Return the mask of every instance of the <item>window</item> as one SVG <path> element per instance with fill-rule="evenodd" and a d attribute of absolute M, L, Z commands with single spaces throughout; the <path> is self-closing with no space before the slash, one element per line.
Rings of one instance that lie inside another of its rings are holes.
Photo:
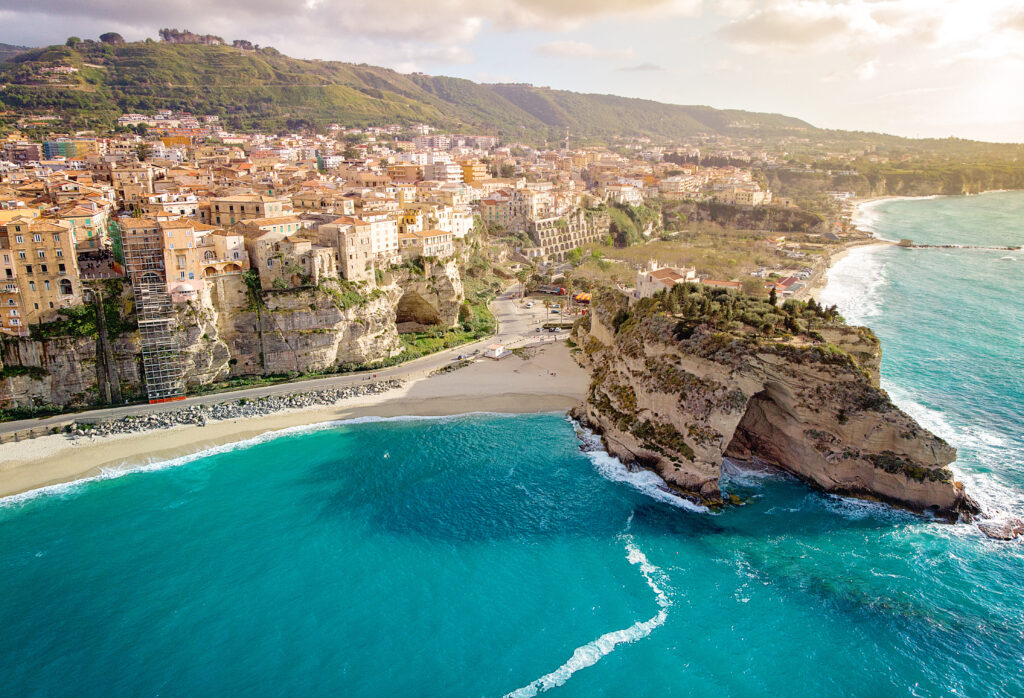
<path fill-rule="evenodd" d="M 60 235 L 58 234 L 53 234 L 53 240 L 55 244 L 60 244 Z"/>
<path fill-rule="evenodd" d="M 18 255 L 19 253 L 19 259 L 23 259 L 22 260 L 26 259 L 26 252 L 23 250 L 19 250 Z"/>
<path fill-rule="evenodd" d="M 46 255 L 45 254 L 45 250 L 39 250 L 38 249 L 37 254 L 40 259 L 45 259 Z"/>
<path fill-rule="evenodd" d="M 33 241 L 37 243 L 41 242 L 42 238 L 40 234 L 33 234 Z"/>
<path fill-rule="evenodd" d="M 33 273 L 33 269 L 32 265 L 26 265 L 25 269 L 26 273 L 27 274 L 31 275 Z"/>
<path fill-rule="evenodd" d="M 45 290 L 49 291 L 51 287 L 50 288 L 50 284 L 49 280 L 45 280 L 44 282 L 44 286 Z"/>
<path fill-rule="evenodd" d="M 24 242 L 23 238 L 24 237 L 20 235 L 16 235 L 15 238 L 16 243 L 20 243 L 19 244 Z"/>
<path fill-rule="evenodd" d="M 17 318 L 11 320 L 11 325 L 16 326 L 20 326 L 20 320 L 16 319 Z"/>
<path fill-rule="evenodd" d="M 4 256 L 4 262 L 9 263 L 10 263 L 10 256 L 6 254 Z"/>
<path fill-rule="evenodd" d="M 66 271 L 65 264 L 61 262 L 58 266 L 58 272 L 61 273 L 65 273 Z M 45 272 L 45 267 L 44 270 Z"/>
<path fill-rule="evenodd" d="M 61 249 L 57 249 L 56 252 L 56 257 L 61 258 L 63 257 L 63 252 Z"/>
<path fill-rule="evenodd" d="M 59 284 L 60 290 L 61 295 L 72 295 L 73 289 L 72 282 L 68 279 L 62 279 Z"/>
<path fill-rule="evenodd" d="M 42 274 L 48 273 L 48 267 L 45 263 L 40 265 L 40 270 Z"/>

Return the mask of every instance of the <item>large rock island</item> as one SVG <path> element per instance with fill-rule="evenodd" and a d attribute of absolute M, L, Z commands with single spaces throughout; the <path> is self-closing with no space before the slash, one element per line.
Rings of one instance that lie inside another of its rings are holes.
<path fill-rule="evenodd" d="M 868 328 L 846 326 L 835 310 L 791 300 L 778 307 L 767 301 L 691 284 L 681 284 L 652 298 L 631 301 L 621 293 L 608 293 L 596 298 L 591 314 L 580 321 L 573 332 L 583 362 L 593 373 L 588 399 L 575 416 L 602 435 L 607 451 L 623 460 L 651 468 L 679 493 L 711 505 L 721 502 L 719 482 L 723 457 L 767 461 L 829 492 L 875 499 L 950 519 L 968 518 L 980 511 L 947 466 L 956 458 L 956 450 L 896 407 L 879 385 L 880 344 Z"/>

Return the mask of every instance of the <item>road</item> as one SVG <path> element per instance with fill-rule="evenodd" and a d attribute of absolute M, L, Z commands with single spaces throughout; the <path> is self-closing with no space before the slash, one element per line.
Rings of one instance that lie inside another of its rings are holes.
<path fill-rule="evenodd" d="M 245 398 L 253 398 L 271 395 L 291 394 L 356 385 L 375 378 L 379 380 L 396 378 L 406 380 L 420 378 L 441 367 L 452 363 L 458 356 L 484 350 L 490 344 L 503 344 L 509 349 L 563 339 L 567 333 L 561 332 L 556 335 L 536 332 L 536 328 L 545 322 L 546 309 L 538 302 L 529 310 L 518 297 L 519 289 L 517 284 L 490 303 L 490 307 L 498 322 L 499 330 L 497 335 L 388 368 L 264 386 L 190 397 L 178 402 L 157 405 L 137 404 L 0 423 L 0 435 L 31 428 L 61 426 L 73 421 L 94 423 L 131 415 L 135 416 L 167 412 L 194 405 L 207 405 Z M 556 321 L 559 315 L 547 315 L 548 319 Z"/>

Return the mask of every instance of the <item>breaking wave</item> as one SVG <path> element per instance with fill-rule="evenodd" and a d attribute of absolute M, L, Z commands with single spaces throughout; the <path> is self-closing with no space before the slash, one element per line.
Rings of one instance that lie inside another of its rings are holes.
<path fill-rule="evenodd" d="M 634 489 L 653 499 L 679 508 L 701 513 L 709 513 L 709 508 L 693 502 L 673 492 L 661 477 L 651 471 L 643 469 L 630 469 L 618 459 L 603 450 L 600 438 L 590 430 L 574 423 L 584 453 L 602 476 L 611 481 L 626 483 Z"/>
<path fill-rule="evenodd" d="M 638 566 L 648 585 L 654 593 L 660 610 L 656 615 L 644 621 L 639 621 L 627 628 L 610 632 L 576 649 L 568 660 L 556 670 L 537 679 L 526 685 L 507 694 L 505 698 L 529 698 L 545 691 L 564 685 L 576 672 L 595 664 L 603 657 L 611 653 L 620 644 L 636 642 L 647 637 L 658 627 L 665 623 L 671 602 L 666 592 L 668 578 L 662 570 L 649 562 L 644 553 L 635 544 L 631 535 L 625 534 L 621 537 L 624 541 L 628 562 Z"/>

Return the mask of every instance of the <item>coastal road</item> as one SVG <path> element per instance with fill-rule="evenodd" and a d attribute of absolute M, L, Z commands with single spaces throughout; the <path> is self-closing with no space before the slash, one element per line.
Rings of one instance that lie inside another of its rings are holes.
<path fill-rule="evenodd" d="M 366 371 L 236 390 L 190 397 L 182 401 L 155 405 L 137 404 L 0 423 L 0 435 L 40 427 L 59 427 L 74 421 L 94 423 L 132 415 L 144 415 L 168 412 L 194 405 L 207 405 L 247 398 L 308 392 L 357 385 L 370 380 L 399 379 L 408 380 L 421 378 L 441 367 L 451 364 L 458 356 L 484 350 L 491 344 L 500 344 L 512 348 L 564 340 L 566 333 L 549 334 L 536 332 L 536 328 L 545 322 L 546 309 L 536 302 L 531 310 L 518 298 L 519 288 L 517 284 L 491 302 L 490 307 L 498 322 L 499 330 L 497 335 L 377 371 Z M 556 315 L 547 315 L 548 320 L 555 321 L 560 317 Z"/>

